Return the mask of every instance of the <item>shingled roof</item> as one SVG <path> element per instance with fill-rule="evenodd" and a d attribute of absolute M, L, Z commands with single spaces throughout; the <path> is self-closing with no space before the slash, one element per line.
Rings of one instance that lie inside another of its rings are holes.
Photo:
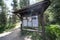
<path fill-rule="evenodd" d="M 13 13 L 17 15 L 17 14 L 24 15 L 30 15 L 30 14 L 32 11 L 34 15 L 34 13 L 40 14 L 40 13 L 45 11 L 48 7 L 50 5 L 50 1 L 41 1 L 43 2 L 39 2 L 35 4 L 28 6 L 25 7 L 21 9 L 14 11 Z"/>

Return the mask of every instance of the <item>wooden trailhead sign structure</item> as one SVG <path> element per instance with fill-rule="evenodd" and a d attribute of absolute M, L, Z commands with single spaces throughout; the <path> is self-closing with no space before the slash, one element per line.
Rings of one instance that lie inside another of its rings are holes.
<path fill-rule="evenodd" d="M 21 30 L 23 30 L 23 28 L 28 27 L 32 27 L 33 28 L 37 27 L 38 29 L 38 31 L 40 31 L 39 27 L 40 28 L 39 26 L 43 27 L 42 28 L 42 32 L 41 32 L 43 39 L 44 40 L 46 40 L 45 29 L 44 25 L 45 27 L 44 19 L 44 15 L 43 17 L 44 12 L 48 7 L 51 3 L 49 0 L 45 0 L 41 2 L 38 2 L 38 3 L 28 6 L 27 6 L 21 9 L 14 11 L 13 13 L 19 17 L 21 22 L 22 22 L 21 25 Z"/>

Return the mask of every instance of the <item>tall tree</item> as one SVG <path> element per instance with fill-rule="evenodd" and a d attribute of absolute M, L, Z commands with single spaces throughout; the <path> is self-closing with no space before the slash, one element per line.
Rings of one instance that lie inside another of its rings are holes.
<path fill-rule="evenodd" d="M 18 3 L 17 5 L 18 1 L 19 0 L 13 0 L 13 10 L 16 11 L 18 6 Z M 13 15 L 12 18 L 14 25 L 16 22 L 16 15 Z"/>
<path fill-rule="evenodd" d="M 22 8 L 29 5 L 29 0 L 20 0 L 20 8 Z"/>
<path fill-rule="evenodd" d="M 6 16 L 6 5 L 5 5 L 3 0 L 0 0 L 0 10 L 1 8 L 0 13 L 0 32 L 3 32 L 5 30 L 6 26 L 6 19 L 7 21 Z"/>
<path fill-rule="evenodd" d="M 50 12 L 52 12 L 53 13 L 54 21 L 55 22 L 60 24 L 60 0 L 53 0 L 53 3 L 52 1 Z"/>
<path fill-rule="evenodd" d="M 50 6 L 46 12 L 47 13 L 49 17 L 48 16 L 49 22 L 50 23 L 56 24 L 56 23 L 60 24 L 60 0 L 51 0 L 51 2 L 52 2 Z"/>

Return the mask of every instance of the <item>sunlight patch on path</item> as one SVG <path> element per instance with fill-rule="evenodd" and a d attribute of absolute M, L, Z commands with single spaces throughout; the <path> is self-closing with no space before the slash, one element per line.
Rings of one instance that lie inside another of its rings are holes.
<path fill-rule="evenodd" d="M 12 32 L 7 32 L 0 34 L 0 37 L 2 37 L 10 34 Z"/>
<path fill-rule="evenodd" d="M 31 36 L 27 36 L 23 39 L 26 40 L 31 40 Z"/>
<path fill-rule="evenodd" d="M 8 31 L 10 32 L 5 32 L 1 34 L 0 33 L 0 37 L 3 37 L 8 35 L 12 33 L 14 31 Z M 20 23 L 16 23 L 16 27 L 12 29 L 12 30 L 16 29 L 20 27 Z"/>
<path fill-rule="evenodd" d="M 21 22 L 17 23 L 16 22 L 16 26 L 15 29 L 20 27 L 21 26 Z"/>

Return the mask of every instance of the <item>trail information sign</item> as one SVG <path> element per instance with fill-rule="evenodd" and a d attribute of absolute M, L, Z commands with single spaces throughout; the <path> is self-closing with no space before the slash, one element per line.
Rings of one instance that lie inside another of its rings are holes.
<path fill-rule="evenodd" d="M 27 17 L 27 20 L 26 17 L 23 17 L 23 23 L 22 21 L 23 25 L 21 26 L 26 27 L 38 27 L 38 16 L 30 16 L 32 17 Z"/>

